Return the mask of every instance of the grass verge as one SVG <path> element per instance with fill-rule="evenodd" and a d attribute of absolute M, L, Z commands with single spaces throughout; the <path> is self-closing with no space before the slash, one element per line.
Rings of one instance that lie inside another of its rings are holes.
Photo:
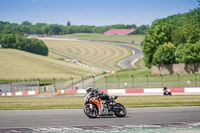
<path fill-rule="evenodd" d="M 81 33 L 77 34 L 73 34 L 58 36 L 59 37 L 64 37 L 73 38 L 82 39 L 93 40 L 97 40 L 102 41 L 100 40 L 107 41 L 117 41 L 130 43 L 128 42 L 132 41 L 141 43 L 144 40 L 145 36 L 146 35 L 130 35 L 126 36 L 125 34 L 125 36 L 109 35 L 98 34 L 84 33 Z"/>
<path fill-rule="evenodd" d="M 81 96 L 59 96 L 51 98 L 37 98 L 28 96 L 20 97 L 0 97 L 0 110 L 30 110 L 51 109 L 79 109 L 83 108 L 83 97 Z M 173 95 L 171 96 L 120 96 L 117 101 L 118 102 L 124 104 L 127 108 L 140 107 L 165 107 L 186 106 L 200 106 L 200 95 Z"/>

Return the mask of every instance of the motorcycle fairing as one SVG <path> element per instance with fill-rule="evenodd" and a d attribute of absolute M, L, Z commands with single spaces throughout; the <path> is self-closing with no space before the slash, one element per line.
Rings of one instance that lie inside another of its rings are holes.
<path fill-rule="evenodd" d="M 90 101 L 95 104 L 98 108 L 99 111 L 100 109 L 101 108 L 103 104 L 102 105 L 103 101 L 104 100 L 100 100 L 100 101 L 96 99 L 94 99 L 90 100 Z"/>

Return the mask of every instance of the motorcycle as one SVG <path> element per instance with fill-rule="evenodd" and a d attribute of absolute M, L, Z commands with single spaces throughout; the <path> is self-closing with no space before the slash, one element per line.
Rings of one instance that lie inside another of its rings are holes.
<path fill-rule="evenodd" d="M 114 115 L 118 117 L 122 117 L 126 116 L 127 112 L 126 108 L 120 103 L 116 103 L 115 100 L 119 97 L 117 96 L 108 96 L 108 95 L 103 93 L 103 92 L 96 89 L 95 89 L 90 88 L 85 91 L 87 92 L 84 98 L 84 113 L 90 118 L 96 118 L 98 116 L 112 116 Z M 107 98 L 103 97 L 106 96 Z"/>

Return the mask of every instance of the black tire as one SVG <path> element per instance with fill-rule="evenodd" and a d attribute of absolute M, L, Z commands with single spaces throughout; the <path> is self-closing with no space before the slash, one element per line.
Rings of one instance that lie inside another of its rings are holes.
<path fill-rule="evenodd" d="M 95 106 L 93 103 L 88 103 L 84 105 L 84 112 L 86 115 L 87 116 L 90 118 L 96 118 L 98 114 L 97 108 L 96 105 Z M 92 106 L 94 106 L 93 109 L 90 108 L 90 104 L 92 104 L 94 105 Z"/>
<path fill-rule="evenodd" d="M 124 109 L 120 111 L 117 110 L 113 113 L 118 117 L 125 117 L 127 113 L 127 111 L 125 107 L 121 104 L 120 103 L 116 103 L 116 105 L 122 107 Z"/>

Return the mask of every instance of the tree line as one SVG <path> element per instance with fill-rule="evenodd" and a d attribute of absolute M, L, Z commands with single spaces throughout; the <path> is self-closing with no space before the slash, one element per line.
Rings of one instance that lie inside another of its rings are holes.
<path fill-rule="evenodd" d="M 197 9 L 190 10 L 189 12 L 182 14 L 173 15 L 166 18 L 160 19 L 158 19 L 154 21 L 149 29 L 148 34 L 142 43 L 142 47 L 144 55 L 144 59 L 146 66 L 151 67 L 152 65 L 156 65 L 159 66 L 164 64 L 183 63 L 193 63 L 200 62 L 200 8 L 195 8 Z M 200 1 L 199 4 L 200 6 Z"/>
<path fill-rule="evenodd" d="M 36 39 L 30 39 L 24 36 L 24 34 L 16 31 L 4 30 L 2 31 L 0 31 L 0 43 L 3 48 L 12 48 L 21 50 L 33 53 L 47 56 L 48 54 L 48 49 L 46 45 L 45 45 L 43 41 Z"/>
<path fill-rule="evenodd" d="M 149 30 L 149 25 L 142 25 L 137 27 L 135 24 L 129 25 L 119 24 L 108 26 L 97 26 L 79 25 L 81 26 L 71 25 L 72 24 L 68 21 L 66 25 L 67 26 L 56 24 L 52 24 L 40 23 L 32 24 L 31 22 L 27 21 L 22 22 L 22 24 L 13 23 L 0 21 L 0 31 L 2 30 L 6 30 L 17 31 L 22 32 L 28 34 L 49 35 L 61 35 L 79 33 L 102 33 L 110 29 L 135 29 L 137 30 L 133 33 L 136 34 L 147 34 L 148 28 Z"/>

